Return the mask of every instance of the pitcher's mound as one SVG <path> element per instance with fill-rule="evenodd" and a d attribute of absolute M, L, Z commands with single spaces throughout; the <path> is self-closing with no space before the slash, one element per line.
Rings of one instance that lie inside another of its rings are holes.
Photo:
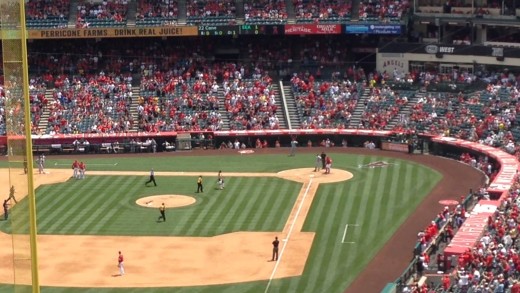
<path fill-rule="evenodd" d="M 352 173 L 345 170 L 332 168 L 330 174 L 324 174 L 324 170 L 322 170 L 315 172 L 313 168 L 301 168 L 299 169 L 295 169 L 285 170 L 277 173 L 278 177 L 299 182 L 308 182 L 312 178 L 314 182 L 323 183 L 329 183 L 345 181 L 350 179 L 354 176 Z"/>
<path fill-rule="evenodd" d="M 172 208 L 186 206 L 193 204 L 197 201 L 194 197 L 182 195 L 154 195 L 156 196 L 151 196 L 140 198 L 136 201 L 136 205 L 137 204 L 144 207 L 154 208 L 158 208 L 163 202 L 167 208 Z"/>

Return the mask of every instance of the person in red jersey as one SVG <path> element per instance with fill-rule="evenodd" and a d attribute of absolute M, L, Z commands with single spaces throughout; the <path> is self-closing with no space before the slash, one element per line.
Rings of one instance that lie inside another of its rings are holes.
<path fill-rule="evenodd" d="M 122 276 L 125 274 L 124 265 L 124 257 L 121 251 L 119 251 L 118 258 L 118 266 L 121 277 Z"/>
<path fill-rule="evenodd" d="M 332 160 L 328 155 L 325 160 L 325 174 L 330 174 L 332 162 Z"/>
<path fill-rule="evenodd" d="M 85 177 L 86 168 L 86 164 L 84 162 L 80 162 L 79 165 L 79 179 L 84 179 Z"/>
<path fill-rule="evenodd" d="M 76 160 L 75 160 L 72 165 L 73 173 L 73 178 L 78 179 L 79 179 L 79 162 Z"/>

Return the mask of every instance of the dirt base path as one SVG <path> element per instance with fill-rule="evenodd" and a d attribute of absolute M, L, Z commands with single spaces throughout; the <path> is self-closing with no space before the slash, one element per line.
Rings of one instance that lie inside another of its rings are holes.
<path fill-rule="evenodd" d="M 421 230 L 432 220 L 442 207 L 438 201 L 448 199 L 459 200 L 460 196 L 467 194 L 470 187 L 475 190 L 485 181 L 485 176 L 481 173 L 470 167 L 456 161 L 428 155 L 410 155 L 396 152 L 376 150 L 369 150 L 362 148 L 336 148 L 330 149 L 316 148 L 298 148 L 296 159 L 299 153 L 307 153 L 316 154 L 322 151 L 338 153 L 385 156 L 414 161 L 441 172 L 444 176 L 441 181 L 419 206 L 413 214 L 408 218 L 346 291 L 348 293 L 357 293 L 361 292 L 378 293 L 387 283 L 395 280 L 407 267 L 412 256 L 412 251 L 417 232 Z M 147 154 L 137 154 L 141 156 L 159 157 L 180 156 L 230 155 L 237 154 L 235 150 L 199 150 L 186 152 Z M 102 264 L 107 266 L 109 275 L 117 273 L 115 260 L 118 247 L 106 247 L 108 259 L 101 259 L 96 265 Z M 265 260 L 270 259 L 270 251 L 266 251 L 266 244 L 262 243 L 261 248 L 255 247 L 263 257 L 261 265 L 268 266 L 269 275 L 273 273 L 275 264 Z M 12 271 L 7 269 L 13 266 L 1 265 L 0 270 L 1 283 L 12 283 L 13 278 L 4 276 L 12 276 Z M 289 150 L 284 148 L 255 149 L 255 153 L 264 154 L 288 154 Z M 129 259 L 127 266 L 130 274 L 122 278 L 114 278 L 114 286 L 123 286 L 125 281 L 133 274 Z M 8 194 L 7 185 L 1 180 L 8 180 L 0 171 L 0 195 Z M 287 249 L 281 264 L 291 260 L 291 249 Z M 139 260 L 143 255 L 143 251 L 139 251 L 134 254 L 124 256 Z M 150 274 L 167 270 L 161 266 L 152 268 Z M 265 240 L 271 242 L 273 237 L 280 233 L 267 233 Z M 290 237 L 296 241 L 289 241 L 290 246 L 297 242 L 295 237 L 304 233 L 295 233 Z M 284 274 L 282 265 L 275 273 L 275 278 Z M 58 158 L 67 159 L 76 159 L 77 155 L 71 156 L 62 155 Z M 0 243 L 5 243 L 8 235 L 0 234 Z M 0 251 L 0 263 L 5 264 L 4 251 Z M 118 154 L 122 157 L 132 157 L 136 154 Z M 40 268 L 54 270 L 51 266 L 45 268 L 40 260 Z M 102 273 L 100 279 L 104 280 L 111 279 Z M 170 273 L 167 278 L 172 279 L 179 279 Z M 58 276 L 58 280 L 67 280 L 66 276 Z M 67 170 L 66 175 L 70 176 L 71 170 Z M 39 180 L 39 175 L 35 175 L 35 181 Z M 107 157 L 105 155 L 88 156 Z M 39 249 L 41 255 L 42 248 L 40 244 Z M 76 270 L 77 266 L 70 266 Z M 51 169 L 52 174 L 57 172 Z M 165 251 L 170 251 L 169 246 Z M 142 173 L 147 176 L 148 172 Z M 248 259 L 249 264 L 253 263 Z M 262 271 L 263 275 L 267 271 Z"/>
<path fill-rule="evenodd" d="M 283 232 L 240 232 L 210 237 L 136 237 L 116 236 L 38 235 L 39 278 L 41 286 L 88 287 L 147 287 L 192 286 L 244 282 L 298 276 L 302 274 L 314 237 L 314 233 L 301 232 L 301 228 L 316 192 L 318 184 L 346 180 L 352 177 L 352 173 L 341 170 L 335 170 L 330 174 L 314 172 L 312 168 L 282 171 L 278 173 L 226 173 L 227 177 L 238 176 L 260 176 L 277 177 L 304 183 Z M 14 258 L 11 250 L 0 250 L 0 283 L 12 283 L 14 278 L 12 269 Z M 35 174 L 35 188 L 42 184 L 63 182 L 71 177 L 71 170 L 51 169 L 48 174 Z M 276 235 L 282 240 L 280 254 L 278 262 L 270 262 L 271 255 L 270 244 Z M 214 176 L 214 173 L 194 172 L 156 172 L 155 176 Z M 118 250 L 124 251 L 126 276 L 119 276 L 116 259 Z M 145 175 L 149 172 L 111 172 L 91 171 L 86 175 Z M 0 186 L 9 186 L 8 171 L 4 169 L 0 171 Z M 0 232 L 0 243 L 11 243 L 12 236 Z M 30 280 L 17 279 L 17 284 L 30 284 Z M 17 193 L 17 200 L 22 199 L 25 195 Z M 77 256 L 88 255 L 79 262 Z M 9 191 L 0 190 L 4 194 Z"/>

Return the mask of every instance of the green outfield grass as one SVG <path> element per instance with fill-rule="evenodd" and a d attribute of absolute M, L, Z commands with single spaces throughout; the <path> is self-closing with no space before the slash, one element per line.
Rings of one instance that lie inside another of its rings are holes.
<path fill-rule="evenodd" d="M 215 190 L 215 177 L 205 177 L 205 194 L 196 194 L 196 177 L 168 177 L 156 176 L 159 187 L 143 187 L 148 176 L 88 176 L 86 180 L 70 180 L 64 183 L 42 186 L 36 192 L 38 215 L 38 229 L 41 234 L 159 235 L 192 236 L 211 236 L 234 231 L 282 231 L 302 184 L 275 178 L 256 178 L 238 177 L 228 178 L 225 191 Z M 438 172 L 412 162 L 377 156 L 367 156 L 330 153 L 334 160 L 334 167 L 348 170 L 354 174 L 354 179 L 345 182 L 321 184 L 303 229 L 317 233 L 303 275 L 299 277 L 272 280 L 268 292 L 309 292 L 316 293 L 343 292 L 402 223 L 442 177 Z M 218 172 L 276 172 L 288 169 L 314 166 L 314 154 L 299 154 L 295 157 L 280 155 L 181 156 L 173 155 L 169 157 L 136 157 L 126 158 L 115 156 L 98 159 L 82 157 L 90 170 L 134 170 L 147 171 L 152 167 L 157 171 Z M 170 292 L 228 292 L 233 293 L 252 292 L 265 292 L 268 280 L 219 286 L 148 289 L 115 289 L 42 288 L 42 292 L 137 292 L 141 293 Z M 197 197 L 197 204 L 168 211 L 168 220 L 172 219 L 172 224 L 166 230 L 164 225 L 156 222 L 158 211 L 134 205 L 136 199 L 145 195 L 170 193 L 190 195 Z M 47 168 L 69 168 L 72 160 L 64 160 L 59 157 L 50 157 L 47 161 Z M 374 161 L 386 161 L 392 165 L 380 168 L 359 168 Z M 0 221 L 0 229 L 9 233 L 9 223 Z M 12 286 L 0 286 L 0 292 L 12 292 Z M 23 200 L 17 208 L 21 208 L 27 203 Z M 346 224 L 349 231 L 343 239 Z M 270 250 L 270 243 L 266 243 L 266 250 Z"/>

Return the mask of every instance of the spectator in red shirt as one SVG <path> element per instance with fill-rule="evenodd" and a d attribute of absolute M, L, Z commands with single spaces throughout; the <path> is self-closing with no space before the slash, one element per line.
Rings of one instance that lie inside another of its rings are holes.
<path fill-rule="evenodd" d="M 450 288 L 451 284 L 451 280 L 449 275 L 447 274 L 445 274 L 442 279 L 442 282 L 443 290 L 446 291 Z"/>

